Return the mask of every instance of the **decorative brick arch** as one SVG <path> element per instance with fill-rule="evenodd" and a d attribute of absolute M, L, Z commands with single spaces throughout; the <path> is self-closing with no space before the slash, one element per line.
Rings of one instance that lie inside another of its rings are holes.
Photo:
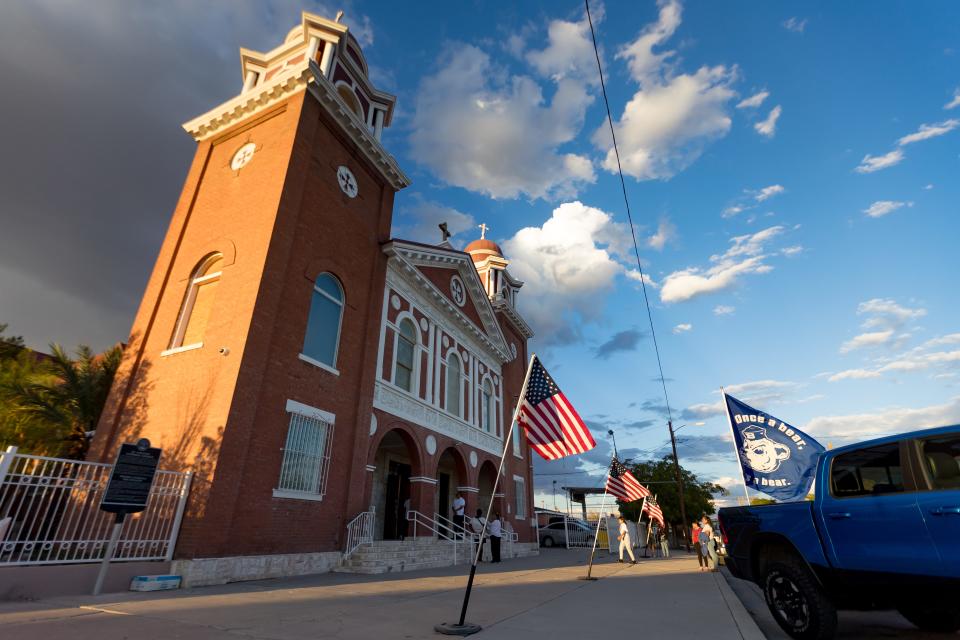
<path fill-rule="evenodd" d="M 396 432 L 399 437 L 404 441 L 411 459 L 411 476 L 421 476 L 425 467 L 422 448 L 412 428 L 403 421 L 393 421 L 382 430 L 378 429 L 368 451 L 367 465 L 374 465 L 380 445 L 385 437 L 392 432 Z"/>

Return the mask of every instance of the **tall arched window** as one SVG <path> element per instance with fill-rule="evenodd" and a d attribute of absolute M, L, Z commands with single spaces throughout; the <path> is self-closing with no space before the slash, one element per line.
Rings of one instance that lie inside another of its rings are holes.
<path fill-rule="evenodd" d="M 205 257 L 195 269 L 186 293 L 179 317 L 170 344 L 170 349 L 202 345 L 204 332 L 213 306 L 217 287 L 222 272 L 223 258 L 221 254 L 217 253 Z"/>
<path fill-rule="evenodd" d="M 397 339 L 395 368 L 394 375 L 394 384 L 407 391 L 413 391 L 413 379 L 415 356 L 415 346 L 417 342 L 416 329 L 413 322 L 407 318 L 400 322 Z"/>
<path fill-rule="evenodd" d="M 344 294 L 339 281 L 330 273 L 321 273 L 315 280 L 306 330 L 302 355 L 311 361 L 335 369 L 344 305 Z"/>
<path fill-rule="evenodd" d="M 489 379 L 484 381 L 482 388 L 482 426 L 483 430 L 489 433 L 493 432 L 495 425 L 495 415 L 493 389 L 492 384 Z"/>
<path fill-rule="evenodd" d="M 459 358 L 455 355 L 452 352 L 447 361 L 446 396 L 446 410 L 459 418 L 462 416 L 461 406 L 462 390 L 462 368 Z"/>

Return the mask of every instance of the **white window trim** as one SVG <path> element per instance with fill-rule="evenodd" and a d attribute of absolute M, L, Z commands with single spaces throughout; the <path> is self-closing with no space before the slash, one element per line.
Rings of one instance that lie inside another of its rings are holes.
<path fill-rule="evenodd" d="M 328 372 L 338 377 L 340 374 L 339 370 L 335 368 L 325 364 L 306 355 L 301 353 L 297 357 L 301 360 Z"/>
<path fill-rule="evenodd" d="M 446 367 L 445 386 L 444 410 L 454 417 L 462 420 L 464 411 L 463 384 L 464 379 L 463 370 L 463 364 L 462 360 L 456 352 L 456 347 L 451 347 L 450 352 L 445 360 Z M 451 358 L 456 359 L 458 366 L 457 392 L 459 411 L 455 413 L 449 410 L 449 391 L 451 379 L 450 364 Z"/>
<path fill-rule="evenodd" d="M 502 439 L 497 423 L 496 399 L 493 382 L 488 372 L 481 378 L 479 398 L 480 398 L 479 427 L 481 431 Z M 484 427 L 484 418 L 489 418 L 490 426 L 489 430 Z M 486 395 L 487 384 L 489 384 L 489 396 Z"/>
<path fill-rule="evenodd" d="M 332 413 L 288 398 L 285 408 L 286 414 L 297 414 L 302 416 L 319 420 L 328 424 L 330 429 L 325 446 L 332 447 L 333 434 L 336 416 Z M 275 498 L 294 499 L 318 502 L 322 501 L 325 496 L 325 478 L 321 480 L 321 493 L 316 493 L 287 489 L 274 488 L 271 495 Z M 329 476 L 329 466 L 333 463 L 332 450 L 327 457 L 328 468 L 326 470 L 326 476 Z M 283 460 L 281 460 L 280 474 L 283 475 Z M 289 438 L 289 418 L 288 421 L 288 431 L 287 438 Z M 284 449 L 286 446 L 286 439 L 284 439 Z M 323 475 L 324 470 L 320 469 Z"/>
<path fill-rule="evenodd" d="M 161 356 L 175 353 L 184 346 L 198 348 L 193 345 L 181 345 L 190 318 L 192 315 L 198 289 L 201 285 L 222 278 L 222 270 L 202 276 L 191 275 L 188 287 L 187 295 L 182 305 L 173 334 L 169 343 L 169 348 L 161 353 Z M 204 268 L 212 262 L 223 257 L 221 253 L 210 254 L 192 273 L 202 272 Z M 202 346 L 202 343 L 194 343 Z"/>
<path fill-rule="evenodd" d="M 420 329 L 418 323 L 412 313 L 402 312 L 393 324 L 394 332 L 394 341 L 392 357 L 390 383 L 400 391 L 406 393 L 419 399 L 420 375 L 420 358 L 422 347 L 420 336 Z M 411 374 L 411 387 L 408 391 L 396 383 L 396 373 L 399 354 L 398 345 L 401 338 L 401 325 L 406 319 L 410 321 L 414 328 L 413 360 Z"/>
<path fill-rule="evenodd" d="M 516 492 L 517 482 L 521 483 L 523 490 L 522 498 L 523 502 L 524 512 L 522 513 L 518 511 L 514 516 L 515 519 L 522 520 L 526 518 L 527 498 L 526 492 L 527 492 L 525 479 L 523 476 L 513 475 L 515 495 L 514 498 L 514 505 L 516 508 L 517 496 L 521 494 Z"/>
<path fill-rule="evenodd" d="M 516 458 L 521 459 L 523 458 L 522 451 L 522 445 L 521 441 L 522 435 L 522 427 L 517 420 L 513 425 L 513 432 L 511 437 L 513 454 Z"/>
<path fill-rule="evenodd" d="M 318 293 L 339 306 L 340 310 L 337 329 L 335 346 L 332 364 L 326 364 L 321 362 L 302 353 L 300 354 L 300 358 L 323 369 L 335 374 L 339 376 L 339 371 L 336 366 L 339 353 L 339 347 L 342 331 L 343 318 L 345 310 L 345 294 L 342 284 L 338 278 L 329 272 L 320 272 L 314 280 L 313 293 Z M 324 275 L 328 275 L 334 281 L 341 293 L 341 300 L 337 300 L 317 285 L 315 280 Z M 310 316 L 308 311 L 307 326 L 307 330 L 309 331 Z M 312 305 L 312 293 L 311 295 L 311 307 Z"/>
<path fill-rule="evenodd" d="M 168 349 L 161 352 L 160 356 L 164 357 L 191 350 L 202 348 L 205 344 L 202 342 L 192 344 Z"/>

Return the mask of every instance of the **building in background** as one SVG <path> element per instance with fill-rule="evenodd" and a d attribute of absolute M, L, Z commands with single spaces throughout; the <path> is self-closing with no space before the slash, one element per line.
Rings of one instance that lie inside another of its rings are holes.
<path fill-rule="evenodd" d="M 128 345 L 88 457 L 109 462 L 120 444 L 145 436 L 163 450 L 161 468 L 194 471 L 193 487 L 175 553 L 177 571 L 196 584 L 284 574 L 322 571 L 336 564 L 344 547 L 347 522 L 374 507 L 377 539 L 403 536 L 404 505 L 429 517 L 446 516 L 457 491 L 464 493 L 469 513 L 491 496 L 500 454 L 525 371 L 530 330 L 514 306 L 522 284 L 507 273 L 508 262 L 496 244 L 481 238 L 460 252 L 447 243 L 427 245 L 390 238 L 394 194 L 410 182 L 380 142 L 382 129 L 390 125 L 396 99 L 371 85 L 361 47 L 343 24 L 306 13 L 280 46 L 265 54 L 241 49 L 243 87 L 239 95 L 184 125 L 198 148 L 134 322 Z M 525 441 L 516 433 L 497 493 L 497 506 L 523 546 L 536 547 L 532 515 L 532 465 Z"/>

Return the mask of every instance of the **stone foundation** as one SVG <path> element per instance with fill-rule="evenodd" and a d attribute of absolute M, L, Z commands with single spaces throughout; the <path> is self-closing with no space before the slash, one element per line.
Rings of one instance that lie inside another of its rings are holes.
<path fill-rule="evenodd" d="M 325 573 L 329 572 L 339 564 L 342 554 L 338 552 L 287 554 L 214 558 L 206 558 L 172 561 L 171 573 L 183 577 L 182 587 L 190 587 L 217 585 L 232 582 Z"/>

